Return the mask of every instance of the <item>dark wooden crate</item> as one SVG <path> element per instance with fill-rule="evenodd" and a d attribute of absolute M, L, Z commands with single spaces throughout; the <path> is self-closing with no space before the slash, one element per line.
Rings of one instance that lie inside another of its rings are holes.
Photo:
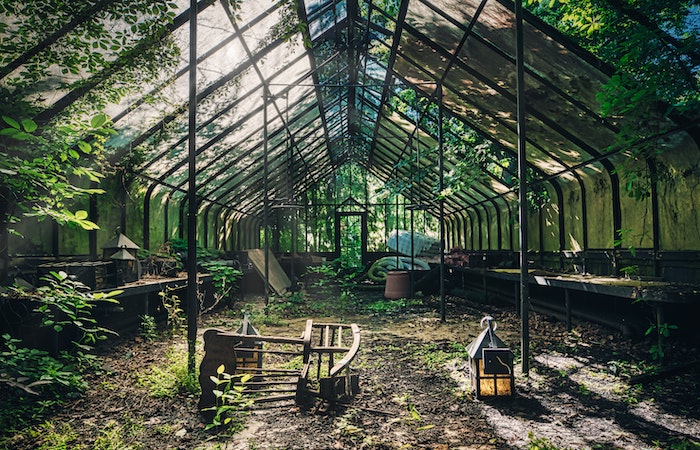
<path fill-rule="evenodd" d="M 117 286 L 116 279 L 116 269 L 113 261 L 82 261 L 80 262 L 56 262 L 41 264 L 37 266 L 37 276 L 39 279 L 39 284 L 47 284 L 40 279 L 52 272 L 64 271 L 73 279 L 82 283 L 93 290 L 113 288 Z"/>

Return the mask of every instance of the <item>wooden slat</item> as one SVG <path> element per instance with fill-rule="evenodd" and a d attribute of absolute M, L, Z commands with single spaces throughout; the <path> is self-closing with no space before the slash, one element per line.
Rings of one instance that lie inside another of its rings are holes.
<path fill-rule="evenodd" d="M 296 392 L 296 387 L 294 388 L 269 389 L 245 389 L 242 391 L 246 394 L 268 394 L 277 393 Z M 258 401 L 257 397 L 254 401 Z M 260 399 L 265 398 L 264 396 Z"/>
<path fill-rule="evenodd" d="M 312 324 L 313 328 L 323 328 L 327 326 L 336 327 L 340 327 L 347 326 L 347 324 L 341 323 L 323 323 L 317 322 Z"/>
<path fill-rule="evenodd" d="M 279 401 L 294 400 L 296 399 L 296 395 L 281 395 L 279 396 L 271 396 L 258 398 L 254 399 L 254 405 L 258 403 L 266 403 Z"/>
<path fill-rule="evenodd" d="M 257 368 L 255 367 L 237 367 L 236 370 L 246 372 L 254 372 L 262 376 L 268 376 L 272 375 L 287 376 L 296 375 L 300 374 L 300 370 L 294 369 Z"/>
<path fill-rule="evenodd" d="M 275 381 L 261 381 L 253 382 L 249 381 L 245 383 L 244 384 L 245 387 L 252 386 L 265 386 L 288 385 L 294 385 L 296 386 L 298 382 L 297 380 L 289 381 L 282 381 L 279 380 Z"/>
<path fill-rule="evenodd" d="M 300 356 L 304 354 L 302 351 L 281 350 L 267 349 L 245 348 L 240 347 L 236 347 L 235 350 L 237 352 L 247 352 L 254 353 L 256 352 L 272 354 Z"/>
<path fill-rule="evenodd" d="M 233 332 L 219 332 L 219 336 L 225 337 L 234 340 L 249 342 L 254 342 L 290 344 L 294 344 L 303 345 L 304 343 L 303 339 L 299 338 L 285 337 L 274 336 L 250 335 L 246 335 L 240 334 Z"/>
<path fill-rule="evenodd" d="M 347 352 L 351 350 L 351 347 L 340 347 L 330 346 L 328 347 L 312 347 L 311 346 L 310 351 L 318 353 L 340 353 Z"/>

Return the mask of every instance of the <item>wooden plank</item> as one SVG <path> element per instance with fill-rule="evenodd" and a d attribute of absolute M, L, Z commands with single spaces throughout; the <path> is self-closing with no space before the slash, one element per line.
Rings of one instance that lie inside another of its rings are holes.
<path fill-rule="evenodd" d="M 244 389 L 243 392 L 247 394 L 270 394 L 281 393 L 296 392 L 296 387 L 292 389 L 279 388 L 281 389 Z M 263 401 L 264 397 L 262 398 L 258 398 L 254 399 L 254 403 L 255 402 Z"/>
<path fill-rule="evenodd" d="M 276 293 L 282 295 L 286 293 L 291 286 L 291 282 L 277 260 L 272 253 L 268 249 L 268 270 L 269 284 Z M 247 251 L 249 260 L 251 261 L 259 274 L 265 281 L 265 257 L 262 249 L 253 249 Z"/>
<path fill-rule="evenodd" d="M 297 395 L 282 395 L 278 396 L 274 396 L 264 397 L 254 399 L 254 406 L 261 403 L 267 403 L 281 401 L 291 400 L 295 400 L 296 396 Z"/>
<path fill-rule="evenodd" d="M 350 347 L 346 347 L 324 346 L 312 346 L 310 349 L 311 352 L 320 353 L 339 353 L 348 352 L 352 349 Z"/>
<path fill-rule="evenodd" d="M 236 372 L 254 372 L 259 375 L 264 377 L 275 376 L 289 376 L 294 375 L 299 376 L 301 370 L 295 369 L 277 369 L 259 368 L 245 367 L 236 368 Z"/>
<path fill-rule="evenodd" d="M 303 351 L 280 350 L 268 349 L 244 348 L 240 347 L 236 347 L 235 350 L 237 352 L 244 352 L 253 353 L 257 352 L 269 354 L 285 355 L 300 356 L 304 355 Z"/>
<path fill-rule="evenodd" d="M 292 385 L 296 386 L 298 384 L 298 380 L 274 380 L 270 381 L 261 381 L 255 382 L 247 381 L 242 384 L 245 388 L 259 387 L 266 386 Z"/>
<path fill-rule="evenodd" d="M 223 332 L 223 331 L 218 334 L 223 337 L 229 338 L 230 340 L 239 342 L 242 341 L 248 342 L 252 341 L 255 342 L 289 344 L 297 344 L 302 345 L 304 344 L 304 340 L 300 338 L 284 337 L 277 336 L 251 335 L 244 335 L 231 332 Z"/>

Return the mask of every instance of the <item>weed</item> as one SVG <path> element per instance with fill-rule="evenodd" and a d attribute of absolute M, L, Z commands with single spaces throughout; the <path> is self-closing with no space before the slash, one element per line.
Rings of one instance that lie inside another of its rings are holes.
<path fill-rule="evenodd" d="M 280 366 L 280 368 L 284 369 L 297 370 L 301 370 L 304 366 L 303 356 L 300 355 L 290 359 L 285 363 Z M 290 345 L 290 347 L 283 346 L 281 350 L 287 351 L 292 350 Z"/>
<path fill-rule="evenodd" d="M 128 430 L 114 421 L 109 421 L 101 430 L 100 434 L 96 439 L 93 445 L 93 450 L 135 450 L 141 447 L 137 444 L 130 445 L 125 442 L 125 438 L 134 438 L 134 430 Z"/>
<path fill-rule="evenodd" d="M 156 434 L 166 436 L 170 435 L 172 431 L 172 426 L 169 424 L 164 424 L 156 427 L 154 430 Z"/>
<path fill-rule="evenodd" d="M 267 315 L 263 318 L 263 322 L 267 322 L 268 325 L 278 325 L 280 322 L 282 317 L 298 317 L 303 315 L 305 300 L 301 292 L 295 292 L 287 296 L 281 298 L 277 301 L 270 302 L 268 308 Z"/>
<path fill-rule="evenodd" d="M 169 287 L 164 290 L 159 292 L 158 295 L 160 296 L 162 305 L 167 312 L 167 322 L 169 329 L 173 334 L 180 331 L 184 328 L 186 317 L 185 319 L 184 311 L 180 308 L 181 302 L 179 296 L 174 293 L 174 288 Z"/>
<path fill-rule="evenodd" d="M 234 375 L 224 373 L 225 367 L 223 364 L 217 368 L 217 376 L 212 376 L 211 380 L 216 384 L 217 388 L 213 390 L 216 400 L 216 405 L 212 407 L 203 409 L 203 411 L 212 411 L 214 414 L 210 423 L 206 425 L 205 429 L 225 427 L 228 431 L 233 432 L 239 431 L 243 426 L 243 421 L 240 416 L 243 411 L 253 404 L 253 400 L 244 394 L 245 384 L 252 378 L 250 374 Z"/>
<path fill-rule="evenodd" d="M 643 392 L 641 384 L 637 384 L 632 386 L 622 385 L 619 387 L 615 388 L 613 392 L 621 397 L 624 402 L 628 405 L 635 405 L 639 403 L 639 397 Z"/>
<path fill-rule="evenodd" d="M 655 449 L 678 450 L 695 450 L 700 449 L 700 442 L 695 440 L 689 440 L 685 438 L 678 438 L 668 442 L 654 441 L 653 442 Z"/>
<path fill-rule="evenodd" d="M 418 411 L 416 407 L 410 399 L 410 394 L 405 394 L 401 396 L 396 396 L 392 399 L 398 404 L 406 407 L 408 413 L 408 417 L 405 420 L 409 422 L 421 422 L 422 418 Z"/>
<path fill-rule="evenodd" d="M 336 433 L 344 436 L 353 435 L 357 435 L 365 431 L 352 423 L 354 420 L 358 410 L 349 409 L 346 413 L 337 418 L 334 424 L 335 426 Z"/>
<path fill-rule="evenodd" d="M 468 359 L 468 355 L 466 351 L 465 346 L 459 343 L 451 343 L 446 349 L 442 349 L 436 344 L 428 344 L 419 346 L 415 346 L 410 344 L 404 347 L 402 351 L 408 351 L 419 357 L 423 364 L 430 370 L 442 369 L 446 365 L 448 361 L 455 359 Z"/>
<path fill-rule="evenodd" d="M 200 387 L 196 375 L 189 373 L 187 365 L 187 354 L 183 352 L 177 352 L 171 349 L 166 356 L 167 365 L 164 367 L 153 365 L 148 368 L 145 373 L 140 373 L 138 379 L 140 384 L 148 389 L 149 395 L 155 398 L 172 398 L 179 394 L 195 395 L 199 393 Z"/>
<path fill-rule="evenodd" d="M 117 390 L 117 386 L 112 383 L 108 381 L 103 381 L 100 383 L 100 387 L 102 390 L 109 391 L 113 391 Z"/>
<path fill-rule="evenodd" d="M 584 384 L 580 384 L 578 387 L 578 393 L 585 396 L 591 395 L 591 392 L 589 388 Z"/>
<path fill-rule="evenodd" d="M 152 341 L 158 337 L 157 329 L 157 325 L 154 317 L 150 315 L 142 315 L 138 317 L 140 317 L 141 321 L 139 329 L 139 335 L 147 341 Z"/>
<path fill-rule="evenodd" d="M 215 288 L 214 295 L 214 301 L 212 305 L 208 307 L 204 307 L 203 301 L 200 302 L 200 315 L 212 310 L 223 301 L 231 301 L 231 295 L 236 291 L 238 281 L 243 275 L 242 271 L 234 267 L 227 261 L 214 260 L 202 262 L 201 265 L 212 275 L 213 283 Z"/>
<path fill-rule="evenodd" d="M 411 307 L 420 306 L 424 303 L 419 299 L 410 299 L 402 298 L 400 299 L 382 299 L 364 306 L 365 311 L 370 314 L 385 315 L 395 314 L 403 309 Z"/>
<path fill-rule="evenodd" d="M 35 438 L 39 438 L 40 443 L 36 450 L 66 450 L 75 448 L 74 441 L 78 438 L 78 433 L 72 427 L 70 423 L 53 424 L 52 422 L 46 421 L 37 428 L 30 431 L 30 435 Z"/>
<path fill-rule="evenodd" d="M 552 443 L 549 439 L 540 437 L 535 437 L 533 433 L 529 431 L 528 436 L 527 450 L 569 450 L 566 448 L 561 448 Z"/>

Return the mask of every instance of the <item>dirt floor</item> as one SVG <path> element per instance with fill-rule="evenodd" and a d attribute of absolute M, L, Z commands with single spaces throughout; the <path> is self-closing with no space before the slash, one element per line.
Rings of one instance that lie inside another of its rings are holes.
<path fill-rule="evenodd" d="M 197 409 L 198 395 L 179 393 L 154 398 L 142 379 L 155 368 L 163 369 L 154 376 L 166 377 L 168 362 L 186 354 L 186 341 L 180 336 L 148 340 L 137 334 L 124 336 L 108 348 L 101 348 L 104 372 L 90 377 L 90 388 L 84 397 L 66 402 L 64 407 L 51 413 L 30 432 L 26 430 L 6 441 L 7 448 L 156 449 L 494 449 L 675 449 L 700 448 L 700 372 L 697 366 L 641 384 L 630 384 L 630 377 L 647 370 L 649 340 L 623 338 L 619 332 L 580 322 L 568 333 L 564 324 L 532 312 L 530 319 L 532 360 L 528 378 L 522 375 L 519 354 L 520 319 L 510 309 L 467 302 L 457 298 L 448 298 L 445 323 L 440 320 L 437 299 L 396 309 L 364 309 L 363 314 L 322 317 L 313 315 L 314 320 L 357 322 L 361 327 L 362 345 L 353 367 L 359 375 L 361 392 L 352 402 L 327 410 L 321 405 L 303 411 L 290 402 L 275 408 L 255 408 L 241 417 L 244 429 L 233 433 L 208 430 Z M 464 347 L 478 335 L 480 319 L 487 313 L 496 319 L 498 336 L 516 352 L 516 396 L 477 401 L 471 391 Z M 254 308 L 259 299 L 248 299 L 247 304 L 204 317 L 200 330 L 212 326 L 236 329 L 241 319 L 241 308 Z M 300 336 L 305 316 L 256 325 L 264 335 Z M 671 348 L 669 353 L 681 361 L 698 357 L 697 342 Z M 381 292 L 366 292 L 362 302 L 381 301 Z M 63 443 L 56 443 L 59 434 L 68 435 Z"/>

